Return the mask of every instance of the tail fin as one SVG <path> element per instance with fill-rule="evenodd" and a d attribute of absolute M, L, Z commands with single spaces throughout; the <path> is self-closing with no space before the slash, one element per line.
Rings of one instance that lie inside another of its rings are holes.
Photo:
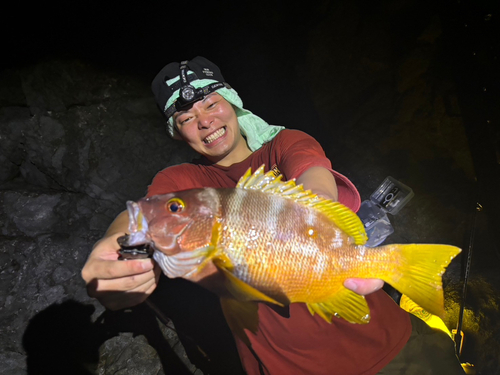
<path fill-rule="evenodd" d="M 444 313 L 444 301 L 442 283 L 442 277 L 446 268 L 454 257 L 461 252 L 460 248 L 448 245 L 418 244 L 409 244 L 407 245 L 388 245 L 383 247 L 388 249 L 392 247 L 396 261 L 397 266 L 394 272 L 383 277 L 384 280 L 402 293 L 405 294 L 424 309 L 431 313 L 442 317 Z"/>

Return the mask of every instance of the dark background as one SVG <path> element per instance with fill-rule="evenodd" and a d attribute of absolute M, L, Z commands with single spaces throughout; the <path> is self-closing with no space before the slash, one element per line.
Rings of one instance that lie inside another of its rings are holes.
<path fill-rule="evenodd" d="M 335 169 L 352 179 L 364 201 L 388 175 L 411 187 L 416 195 L 400 213 L 389 217 L 396 231 L 387 242 L 449 243 L 464 248 L 464 254 L 452 263 L 445 277 L 447 324 L 450 329 L 457 327 L 468 248 L 473 251 L 464 317 L 465 341 L 461 360 L 472 362 L 482 374 L 500 373 L 498 308 L 500 301 L 498 232 L 500 136 L 499 98 L 500 15 L 497 1 L 339 1 L 314 1 L 295 5 L 282 1 L 151 2 L 17 5 L 4 14 L 0 86 L 0 274 L 1 374 L 44 373 L 41 369 L 71 373 L 89 373 L 97 368 L 103 373 L 114 373 L 124 367 L 159 371 L 218 372 L 191 354 L 187 363 L 176 335 L 162 327 L 174 351 L 161 352 L 165 340 L 147 324 L 141 326 L 137 321 L 155 321 L 141 307 L 125 315 L 106 315 L 101 306 L 87 297 L 79 272 L 91 248 L 127 200 L 141 197 L 154 174 L 164 167 L 191 159 L 191 153 L 182 144 L 169 140 L 149 89 L 150 81 L 165 64 L 202 55 L 215 62 L 243 100 L 244 106 L 270 123 L 306 131 L 320 141 Z M 484 208 L 476 214 L 477 201 Z M 181 354 L 181 363 L 173 353 Z"/>

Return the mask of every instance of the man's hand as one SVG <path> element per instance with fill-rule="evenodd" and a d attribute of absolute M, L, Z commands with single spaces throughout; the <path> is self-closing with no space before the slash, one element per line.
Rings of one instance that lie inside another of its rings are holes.
<path fill-rule="evenodd" d="M 344 286 L 348 289 L 358 294 L 363 295 L 367 295 L 376 291 L 382 288 L 384 284 L 384 281 L 379 279 L 371 279 L 355 278 L 345 279 Z"/>
<path fill-rule="evenodd" d="M 104 238 L 97 242 L 84 267 L 81 274 L 87 285 L 87 289 L 89 296 L 96 298 L 105 307 L 112 310 L 116 310 L 136 305 L 146 300 L 156 287 L 161 272 L 151 259 L 144 259 L 121 261 L 118 260 L 118 252 L 119 246 L 116 239 L 126 233 L 120 232 Z"/>

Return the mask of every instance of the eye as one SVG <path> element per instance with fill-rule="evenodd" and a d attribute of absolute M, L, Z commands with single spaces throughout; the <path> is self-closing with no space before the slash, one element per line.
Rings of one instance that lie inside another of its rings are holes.
<path fill-rule="evenodd" d="M 181 121 L 179 121 L 180 125 L 183 125 L 189 121 L 192 117 L 188 117 L 186 118 Z"/>
<path fill-rule="evenodd" d="M 183 201 L 181 199 L 177 198 L 171 198 L 166 204 L 166 206 L 167 210 L 173 213 L 178 213 L 182 211 L 185 207 L 185 205 Z"/>

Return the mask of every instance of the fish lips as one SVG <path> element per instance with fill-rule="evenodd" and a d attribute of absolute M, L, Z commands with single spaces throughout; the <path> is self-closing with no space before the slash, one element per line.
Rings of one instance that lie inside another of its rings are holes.
<path fill-rule="evenodd" d="M 128 242 L 127 246 L 137 246 L 151 243 L 148 231 L 149 228 L 148 223 L 138 203 L 131 201 L 127 201 L 127 208 L 129 219 L 129 230 L 130 234 L 128 238 Z"/>

